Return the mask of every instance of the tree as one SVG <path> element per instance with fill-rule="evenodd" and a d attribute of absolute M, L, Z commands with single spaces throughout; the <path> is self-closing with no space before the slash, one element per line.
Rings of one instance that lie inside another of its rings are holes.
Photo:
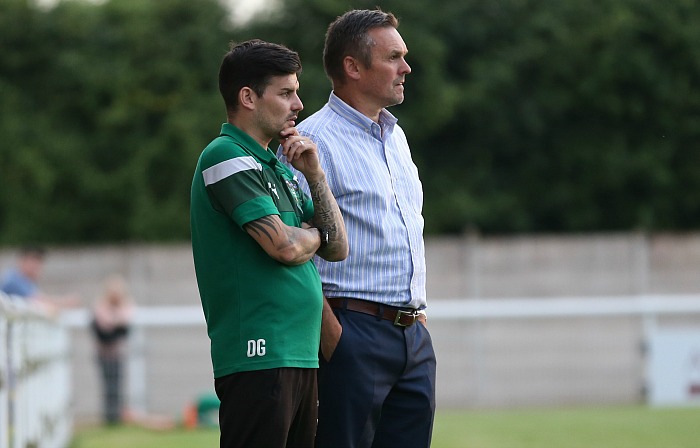
<path fill-rule="evenodd" d="M 487 233 L 697 229 L 700 218 L 700 12 L 694 0 L 569 0 L 444 0 L 434 6 L 419 0 L 384 0 L 381 7 L 398 15 L 412 71 L 407 79 L 405 103 L 391 109 L 407 133 L 424 185 L 427 233 L 455 233 L 471 227 Z M 218 0 L 112 0 L 101 4 L 78 0 L 60 2 L 54 9 L 38 9 L 32 0 L 0 1 L 0 44 L 4 50 L 0 63 L 0 245 L 27 242 L 73 243 L 188 239 L 189 186 L 197 156 L 226 118 L 217 87 L 217 70 L 229 41 L 260 38 L 284 44 L 299 52 L 304 66 L 300 94 L 305 105 L 302 118 L 323 106 L 332 88 L 322 69 L 323 37 L 329 23 L 349 7 L 345 0 L 283 0 L 257 20 L 234 29 Z M 374 8 L 376 2 L 353 0 L 352 8 Z"/>
<path fill-rule="evenodd" d="M 198 154 L 226 117 L 218 93 L 216 75 L 220 59 L 230 38 L 225 12 L 216 0 L 174 0 L 169 2 L 116 0 L 101 4 L 82 2 L 63 2 L 49 12 L 32 8 L 27 2 L 15 0 L 4 6 L 3 48 L 12 49 L 0 68 L 0 85 L 5 112 L 0 123 L 5 142 L 2 153 L 3 185 L 0 241 L 9 242 L 34 241 L 59 242 L 184 239 L 189 236 L 188 204 L 189 185 Z"/>
<path fill-rule="evenodd" d="M 641 228 L 650 230 L 696 228 L 700 212 L 698 157 L 699 111 L 700 11 L 691 0 L 658 3 L 650 0 L 591 1 L 523 0 L 446 0 L 426 11 L 424 1 L 382 1 L 382 9 L 396 13 L 402 21 L 400 30 L 409 48 L 408 60 L 414 70 L 408 79 L 405 103 L 392 109 L 406 130 L 424 182 L 426 223 L 428 232 L 459 232 L 468 227 L 487 232 L 593 231 Z M 322 84 L 315 65 L 321 56 L 323 35 L 327 24 L 348 7 L 345 2 L 318 0 L 288 0 L 280 11 L 248 31 L 287 43 L 301 53 L 305 68 L 312 66 L 311 80 L 304 78 L 301 86 Z M 307 110 L 314 110 L 326 99 L 312 92 Z M 374 8 L 374 2 L 355 1 L 354 8 Z"/>

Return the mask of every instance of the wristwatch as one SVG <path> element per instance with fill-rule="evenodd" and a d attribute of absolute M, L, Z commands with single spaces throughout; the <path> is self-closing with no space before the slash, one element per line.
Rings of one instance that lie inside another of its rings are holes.
<path fill-rule="evenodd" d="M 328 245 L 329 241 L 329 232 L 327 228 L 323 227 L 316 227 L 319 232 L 320 240 L 320 244 L 319 249 L 323 249 Z"/>

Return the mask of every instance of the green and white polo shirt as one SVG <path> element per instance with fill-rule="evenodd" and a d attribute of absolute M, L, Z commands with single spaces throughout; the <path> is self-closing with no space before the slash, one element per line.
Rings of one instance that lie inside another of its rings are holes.
<path fill-rule="evenodd" d="M 211 343 L 211 353 L 215 378 L 238 372 L 283 367 L 317 368 L 322 304 L 323 299 L 320 278 L 312 261 L 296 266 L 288 266 L 273 260 L 243 228 L 246 223 L 270 215 L 278 215 L 286 225 L 300 227 L 303 221 L 310 221 L 314 213 L 312 201 L 300 190 L 292 172 L 278 160 L 270 149 L 263 148 L 251 137 L 227 122 L 222 127 L 221 135 L 210 143 L 200 155 L 192 183 L 190 212 L 193 254 L 199 291 Z"/>

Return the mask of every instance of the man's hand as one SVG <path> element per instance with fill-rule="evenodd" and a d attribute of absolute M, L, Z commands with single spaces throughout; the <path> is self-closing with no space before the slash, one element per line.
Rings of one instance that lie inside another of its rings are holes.
<path fill-rule="evenodd" d="M 280 132 L 280 143 L 282 147 L 282 153 L 294 168 L 301 172 L 306 177 L 308 181 L 315 181 L 324 176 L 318 157 L 318 150 L 316 145 L 310 138 L 299 135 L 295 127 L 287 128 Z"/>
<path fill-rule="evenodd" d="M 289 127 L 280 132 L 280 140 L 282 148 L 282 153 L 292 167 L 302 173 L 308 183 L 309 191 L 314 207 L 314 216 L 312 220 L 313 226 L 319 229 L 323 229 L 327 234 L 325 244 L 317 248 L 317 255 L 328 261 L 342 261 L 348 256 L 349 250 L 344 222 L 340 210 L 327 182 L 326 176 L 320 163 L 317 146 L 309 137 L 301 136 L 295 127 Z"/>
<path fill-rule="evenodd" d="M 342 327 L 325 297 L 324 301 L 322 314 L 321 333 L 320 345 L 322 356 L 329 362 L 339 342 L 342 332 Z"/>

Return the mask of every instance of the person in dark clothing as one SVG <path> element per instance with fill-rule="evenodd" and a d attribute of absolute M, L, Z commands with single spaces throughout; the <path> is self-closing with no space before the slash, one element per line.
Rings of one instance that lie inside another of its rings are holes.
<path fill-rule="evenodd" d="M 117 424 L 122 422 L 124 403 L 122 391 L 123 377 L 123 363 L 127 338 L 133 313 L 133 303 L 127 292 L 124 280 L 118 276 L 112 276 L 106 280 L 104 294 L 95 302 L 91 327 L 97 344 L 97 357 L 103 384 L 103 417 L 105 422 L 109 424 Z"/>

